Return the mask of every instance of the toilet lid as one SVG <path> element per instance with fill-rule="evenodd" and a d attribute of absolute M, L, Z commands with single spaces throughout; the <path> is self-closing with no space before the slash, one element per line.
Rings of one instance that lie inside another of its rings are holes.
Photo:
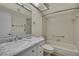
<path fill-rule="evenodd" d="M 47 44 L 46 44 L 42 46 L 44 49 L 50 50 L 54 50 L 54 49 L 51 45 Z"/>

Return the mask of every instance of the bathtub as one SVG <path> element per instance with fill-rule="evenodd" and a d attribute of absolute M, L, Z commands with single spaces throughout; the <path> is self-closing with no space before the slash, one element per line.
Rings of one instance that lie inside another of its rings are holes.
<path fill-rule="evenodd" d="M 55 48 L 55 52 L 64 56 L 79 56 L 79 52 L 75 45 L 66 43 L 56 42 L 52 42 L 54 43 L 47 43 L 49 44 L 53 47 Z"/>

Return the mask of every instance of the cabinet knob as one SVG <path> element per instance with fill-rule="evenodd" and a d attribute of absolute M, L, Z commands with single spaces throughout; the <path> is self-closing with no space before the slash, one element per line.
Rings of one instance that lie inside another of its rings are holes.
<path fill-rule="evenodd" d="M 40 52 L 41 54 L 41 51 Z"/>
<path fill-rule="evenodd" d="M 41 48 L 41 45 L 40 46 Z"/>
<path fill-rule="evenodd" d="M 34 52 L 34 50 L 31 51 Z"/>

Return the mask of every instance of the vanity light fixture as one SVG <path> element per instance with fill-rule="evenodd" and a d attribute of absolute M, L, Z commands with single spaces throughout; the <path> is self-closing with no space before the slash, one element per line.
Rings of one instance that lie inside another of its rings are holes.
<path fill-rule="evenodd" d="M 39 3 L 33 3 L 37 8 L 39 5 Z"/>
<path fill-rule="evenodd" d="M 16 3 L 18 4 L 22 6 L 24 5 L 21 3 Z"/>

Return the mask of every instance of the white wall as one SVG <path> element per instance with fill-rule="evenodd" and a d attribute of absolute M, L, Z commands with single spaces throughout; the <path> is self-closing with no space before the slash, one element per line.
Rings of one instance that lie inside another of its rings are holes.
<path fill-rule="evenodd" d="M 75 42 L 78 49 L 79 49 L 79 10 L 77 10 L 75 17 L 76 16 L 74 23 L 75 25 Z"/>
<path fill-rule="evenodd" d="M 27 7 L 28 8 L 32 11 L 32 35 L 37 36 L 42 36 L 42 15 L 37 9 L 32 6 L 33 5 L 27 4 L 25 2 L 25 4 Z"/>
<path fill-rule="evenodd" d="M 74 15 L 74 11 L 66 11 L 68 12 L 64 12 L 56 14 L 55 14 L 48 16 L 47 27 L 47 41 L 51 43 L 55 41 L 58 42 L 68 43 L 75 44 L 74 40 L 75 42 L 74 35 L 74 22 L 71 20 L 73 20 L 75 16 Z M 64 38 L 62 37 L 56 37 L 53 35 L 60 36 L 64 36 Z"/>
<path fill-rule="evenodd" d="M 40 12 L 36 9 L 34 7 L 30 7 L 32 8 L 32 35 L 37 36 L 42 36 L 42 16 Z"/>
<path fill-rule="evenodd" d="M 42 34 L 45 39 L 46 39 L 47 27 L 47 18 L 45 17 L 43 17 L 42 22 Z"/>

